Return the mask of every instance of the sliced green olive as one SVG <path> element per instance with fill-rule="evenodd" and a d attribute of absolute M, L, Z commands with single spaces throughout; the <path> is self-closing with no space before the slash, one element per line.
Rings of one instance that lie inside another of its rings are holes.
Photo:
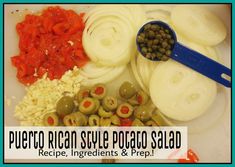
<path fill-rule="evenodd" d="M 110 120 L 111 118 L 111 123 L 114 125 L 120 125 L 121 123 L 120 118 L 116 115 L 115 115 L 111 116 Z"/>
<path fill-rule="evenodd" d="M 117 115 L 122 118 L 127 118 L 131 116 L 133 112 L 133 108 L 130 104 L 126 103 L 124 103 L 120 105 L 119 106 L 116 112 Z"/>
<path fill-rule="evenodd" d="M 90 126 L 99 126 L 100 124 L 100 117 L 97 115 L 91 115 L 88 120 L 89 127 Z"/>
<path fill-rule="evenodd" d="M 103 118 L 103 116 L 100 120 L 100 126 L 111 126 L 111 119 L 109 118 Z"/>
<path fill-rule="evenodd" d="M 134 85 L 127 81 L 125 82 L 120 86 L 119 90 L 119 94 L 122 98 L 127 99 L 131 98 L 136 92 L 136 90 L 134 86 Z"/>
<path fill-rule="evenodd" d="M 144 126 L 144 123 L 138 119 L 137 118 L 132 122 L 132 126 Z"/>
<path fill-rule="evenodd" d="M 98 113 L 100 117 L 108 118 L 112 116 L 114 114 L 110 111 L 106 111 L 102 106 L 98 109 Z"/>
<path fill-rule="evenodd" d="M 104 109 L 108 111 L 111 110 L 111 111 L 116 109 L 118 105 L 118 103 L 117 99 L 111 96 L 106 96 L 102 101 L 102 105 Z"/>
<path fill-rule="evenodd" d="M 95 112 L 96 107 L 96 103 L 95 103 L 94 99 L 87 97 L 88 98 L 84 98 L 79 105 L 79 111 L 83 113 L 88 115 L 90 114 L 94 114 Z"/>
<path fill-rule="evenodd" d="M 58 126 L 59 124 L 59 119 L 57 114 L 53 112 L 54 113 L 49 113 L 44 115 L 43 120 L 45 126 Z"/>
<path fill-rule="evenodd" d="M 100 100 L 101 99 L 103 99 L 106 95 L 106 88 L 104 84 L 96 84 L 91 90 L 91 96 Z"/>
<path fill-rule="evenodd" d="M 98 110 L 100 107 L 100 101 L 98 99 L 94 98 L 93 99 L 94 101 L 96 106 L 93 113 L 94 113 L 94 114 L 98 112 Z"/>
<path fill-rule="evenodd" d="M 88 122 L 88 119 L 83 113 L 79 112 L 75 112 L 73 113 L 72 113 L 68 115 L 65 116 L 63 120 L 65 126 L 86 126 Z"/>
<path fill-rule="evenodd" d="M 72 97 L 68 96 L 63 96 L 57 103 L 56 107 L 56 111 L 59 117 L 62 118 L 66 115 L 67 115 L 73 112 L 73 111 L 75 107 L 75 105 Z"/>

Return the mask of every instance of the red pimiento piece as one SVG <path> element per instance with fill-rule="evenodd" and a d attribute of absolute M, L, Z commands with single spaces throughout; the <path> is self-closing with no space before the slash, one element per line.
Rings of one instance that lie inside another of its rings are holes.
<path fill-rule="evenodd" d="M 142 103 L 143 99 L 141 95 L 137 95 L 137 101 L 140 105 Z"/>
<path fill-rule="evenodd" d="M 102 87 L 97 87 L 95 90 L 95 94 L 99 95 L 103 93 L 104 92 L 104 88 Z"/>
<path fill-rule="evenodd" d="M 86 109 L 87 108 L 91 105 L 91 102 L 89 101 L 85 101 L 83 105 Z"/>
<path fill-rule="evenodd" d="M 121 121 L 121 126 L 131 126 L 133 121 L 131 119 L 127 118 L 122 118 L 120 119 Z"/>
<path fill-rule="evenodd" d="M 52 117 L 48 117 L 48 119 L 47 120 L 49 125 L 53 125 L 54 123 L 54 119 Z"/>
<path fill-rule="evenodd" d="M 19 47 L 20 51 L 18 55 L 11 57 L 11 61 L 13 66 L 17 67 L 17 77 L 20 82 L 26 85 L 34 83 L 37 79 L 42 77 L 46 73 L 48 73 L 48 77 L 52 80 L 53 79 L 60 79 L 66 71 L 71 69 L 75 66 L 81 67 L 85 65 L 89 60 L 84 51 L 82 44 L 82 33 L 85 26 L 83 20 L 84 13 L 78 14 L 71 10 L 65 10 L 59 7 L 49 7 L 42 11 L 41 15 L 34 15 L 30 14 L 26 15 L 25 19 L 21 22 L 16 25 L 16 29 L 19 36 Z"/>
<path fill-rule="evenodd" d="M 127 114 L 129 112 L 129 108 L 127 106 L 123 106 L 121 109 L 121 111 L 123 114 Z"/>
<path fill-rule="evenodd" d="M 187 152 L 187 158 L 185 159 L 178 159 L 178 163 L 196 163 L 200 160 L 199 159 L 195 152 L 191 149 L 190 148 Z"/>

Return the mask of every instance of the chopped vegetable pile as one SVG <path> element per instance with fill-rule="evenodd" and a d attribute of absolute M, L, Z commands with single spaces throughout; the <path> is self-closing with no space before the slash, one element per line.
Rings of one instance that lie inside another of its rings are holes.
<path fill-rule="evenodd" d="M 17 55 L 11 58 L 12 63 L 17 69 L 17 77 L 21 83 L 26 85 L 34 83 L 38 78 L 41 78 L 47 71 L 48 76 L 51 80 L 56 79 L 60 79 L 65 72 L 71 69 L 75 66 L 81 67 L 85 65 L 88 60 L 89 60 L 85 53 L 83 49 L 82 42 L 82 33 L 85 26 L 83 22 L 83 13 L 78 14 L 71 10 L 65 10 L 59 7 L 50 7 L 44 10 L 43 10 L 41 15 L 26 15 L 25 20 L 17 24 L 16 28 L 19 36 L 19 45 L 20 53 Z"/>

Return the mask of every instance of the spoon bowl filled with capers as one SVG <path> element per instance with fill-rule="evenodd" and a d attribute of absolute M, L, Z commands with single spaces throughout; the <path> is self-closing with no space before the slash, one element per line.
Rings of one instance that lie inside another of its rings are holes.
<path fill-rule="evenodd" d="M 177 38 L 176 34 L 172 28 L 168 24 L 161 21 L 150 21 L 141 27 L 137 34 L 136 40 L 137 48 L 141 55 L 149 60 L 154 61 L 166 61 L 170 59 L 170 58 L 182 64 L 215 81 L 227 87 L 231 87 L 231 70 L 223 65 L 205 56 L 200 53 L 185 46 L 178 42 L 177 43 Z M 225 75 L 226 77 L 222 77 Z"/>

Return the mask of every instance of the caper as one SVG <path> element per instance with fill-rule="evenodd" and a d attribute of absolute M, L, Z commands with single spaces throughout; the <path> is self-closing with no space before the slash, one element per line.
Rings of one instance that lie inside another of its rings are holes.
<path fill-rule="evenodd" d="M 167 39 L 171 39 L 171 35 L 169 34 L 167 34 L 166 37 Z"/>
<path fill-rule="evenodd" d="M 171 45 L 167 45 L 166 49 L 169 49 L 167 50 L 171 49 Z"/>
<path fill-rule="evenodd" d="M 157 50 L 157 45 L 152 45 L 152 49 L 155 50 Z"/>
<path fill-rule="evenodd" d="M 150 29 L 154 31 L 158 30 L 157 29 L 157 25 L 151 25 Z"/>
<path fill-rule="evenodd" d="M 153 44 L 157 45 L 159 42 L 159 40 L 158 39 L 154 39 L 153 42 Z"/>
<path fill-rule="evenodd" d="M 166 61 L 170 58 L 168 56 L 164 55 L 163 55 L 161 59 L 162 61 Z"/>
<path fill-rule="evenodd" d="M 174 44 L 174 40 L 172 39 L 170 40 L 169 41 L 170 44 Z"/>
<path fill-rule="evenodd" d="M 163 55 L 161 53 L 157 52 L 156 56 L 160 61 Z"/>
<path fill-rule="evenodd" d="M 159 34 L 165 34 L 164 30 L 161 29 L 159 32 L 161 33 Z"/>
<path fill-rule="evenodd" d="M 167 29 L 164 30 L 166 31 L 164 32 L 169 33 L 169 30 Z"/>
<path fill-rule="evenodd" d="M 168 43 L 164 41 L 162 44 L 162 47 L 165 48 L 166 48 L 168 44 L 166 44 Z"/>
<path fill-rule="evenodd" d="M 161 39 L 163 37 L 159 34 L 157 34 L 156 37 L 157 39 Z"/>
<path fill-rule="evenodd" d="M 140 36 L 137 37 L 137 42 L 139 43 L 143 43 L 144 42 L 144 38 Z"/>
<path fill-rule="evenodd" d="M 142 48 L 147 46 L 143 43 L 141 44 L 140 45 L 141 49 Z"/>
<path fill-rule="evenodd" d="M 167 56 L 170 56 L 171 55 L 171 51 L 169 50 L 167 50 L 166 53 Z"/>
<path fill-rule="evenodd" d="M 150 39 L 147 44 L 148 47 L 151 47 L 153 43 L 152 39 L 151 41 Z"/>
<path fill-rule="evenodd" d="M 146 58 L 150 59 L 151 57 L 151 53 L 147 53 L 146 56 Z"/>
<path fill-rule="evenodd" d="M 154 31 L 151 30 L 147 33 L 149 34 L 149 38 L 152 39 L 153 39 L 155 35 Z"/>
<path fill-rule="evenodd" d="M 148 48 L 148 52 L 152 53 L 153 52 L 152 48 Z"/>
<path fill-rule="evenodd" d="M 152 53 L 151 56 L 151 58 L 153 61 L 156 57 L 156 53 Z"/>
<path fill-rule="evenodd" d="M 144 39 L 145 38 L 145 34 L 144 33 L 140 33 L 140 36 Z"/>
<path fill-rule="evenodd" d="M 141 48 L 141 52 L 144 54 L 146 54 L 148 50 L 146 49 L 148 48 L 145 47 Z"/>
<path fill-rule="evenodd" d="M 161 53 L 165 53 L 166 50 L 164 48 L 160 48 L 159 50 Z"/>
<path fill-rule="evenodd" d="M 72 97 L 68 96 L 63 96 L 57 103 L 56 107 L 56 111 L 59 117 L 62 118 L 66 115 L 67 115 L 73 112 L 73 111 L 75 107 L 75 105 Z"/>
<path fill-rule="evenodd" d="M 147 24 L 144 26 L 144 30 L 148 30 L 151 26 L 151 24 Z"/>

